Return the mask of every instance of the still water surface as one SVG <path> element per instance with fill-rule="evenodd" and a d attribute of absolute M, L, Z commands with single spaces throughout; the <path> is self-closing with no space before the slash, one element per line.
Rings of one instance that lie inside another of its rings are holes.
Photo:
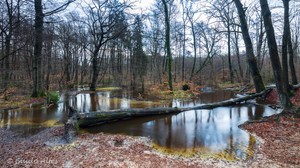
<path fill-rule="evenodd" d="M 215 156 L 230 159 L 247 159 L 254 150 L 255 138 L 244 131 L 238 128 L 238 125 L 250 119 L 258 119 L 264 116 L 272 115 L 277 112 L 268 107 L 261 105 L 248 104 L 229 107 L 221 107 L 210 110 L 193 110 L 180 113 L 176 115 L 152 116 L 123 121 L 92 127 L 82 130 L 88 132 L 95 133 L 102 132 L 114 134 L 123 134 L 137 136 L 142 136 L 151 138 L 156 148 L 165 152 L 184 155 Z M 219 91 L 204 93 L 197 100 L 187 100 L 159 101 L 155 102 L 151 101 L 138 101 L 130 99 L 132 95 L 125 91 L 120 90 L 118 91 L 107 91 L 95 93 L 87 93 L 79 94 L 72 98 L 66 94 L 62 94 L 61 99 L 62 102 L 56 107 L 45 109 L 37 108 L 19 109 L 9 110 L 0 112 L 0 128 L 8 129 L 26 136 L 30 136 L 59 121 L 63 121 L 66 116 L 65 110 L 67 105 L 75 107 L 82 112 L 90 112 L 102 110 L 154 107 L 173 107 L 192 106 L 220 101 L 234 97 L 234 93 L 230 91 Z"/>

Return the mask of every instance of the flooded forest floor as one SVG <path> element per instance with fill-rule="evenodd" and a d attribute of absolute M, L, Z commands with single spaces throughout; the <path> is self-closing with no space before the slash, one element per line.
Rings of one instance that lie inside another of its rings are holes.
<path fill-rule="evenodd" d="M 263 120 L 252 122 L 248 122 L 242 125 L 241 128 L 256 136 L 257 142 L 256 148 L 252 157 L 246 161 L 241 160 L 231 161 L 213 158 L 198 158 L 178 156 L 163 154 L 154 149 L 151 142 L 148 138 L 127 136 L 125 135 L 114 135 L 101 133 L 95 134 L 83 133 L 79 133 L 73 143 L 69 144 L 62 144 L 58 143 L 64 132 L 63 127 L 55 127 L 47 129 L 33 136 L 25 138 L 8 130 L 0 129 L 0 167 L 156 167 L 252 167 L 299 167 L 300 163 L 300 120 L 299 116 L 292 113 L 287 113 L 284 115 L 275 115 L 263 118 Z M 300 105 L 300 90 L 298 89 L 291 101 L 296 105 Z M 276 92 L 271 92 L 267 99 L 270 101 L 276 101 Z"/>

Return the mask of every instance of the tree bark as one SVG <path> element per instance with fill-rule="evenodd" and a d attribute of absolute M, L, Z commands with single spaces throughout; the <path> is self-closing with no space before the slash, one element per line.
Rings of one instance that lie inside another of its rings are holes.
<path fill-rule="evenodd" d="M 294 61 L 294 51 L 292 46 L 291 37 L 289 37 L 288 44 L 289 60 L 289 65 L 291 74 L 292 84 L 294 85 L 298 84 L 298 81 L 295 68 Z"/>
<path fill-rule="evenodd" d="M 98 55 L 100 48 L 100 46 L 98 50 L 97 46 L 92 55 L 92 78 L 90 86 L 90 90 L 93 91 L 97 90 L 96 89 L 97 79 L 99 74 L 98 65 Z"/>
<path fill-rule="evenodd" d="M 261 69 L 263 65 L 263 60 L 262 56 L 263 58 L 262 50 L 264 37 L 263 26 L 263 22 L 261 17 L 260 22 L 260 26 L 258 38 L 258 42 L 256 48 L 257 46 L 257 54 L 258 64 L 258 68 Z"/>
<path fill-rule="evenodd" d="M 5 66 L 5 72 L 3 78 L 3 88 L 6 89 L 8 87 L 10 78 L 10 58 L 11 46 L 11 42 L 13 30 L 13 4 L 8 2 L 7 0 L 6 0 L 6 4 L 8 17 L 8 32 L 6 33 L 5 40 L 4 44 L 5 44 L 4 62 Z"/>
<path fill-rule="evenodd" d="M 298 84 L 298 82 L 295 68 L 294 61 L 294 53 L 291 38 L 290 24 L 289 19 L 289 1 L 291 0 L 283 0 L 284 8 L 284 31 L 286 31 L 286 35 L 287 47 L 289 58 L 289 65 L 291 74 L 292 84 L 294 85 Z M 288 69 L 287 72 L 288 74 Z"/>
<path fill-rule="evenodd" d="M 283 0 L 284 8 L 284 25 L 282 41 L 282 74 L 283 86 L 284 92 L 289 92 L 288 85 L 289 87 L 289 81 L 288 64 L 287 56 L 288 54 L 288 41 L 289 23 L 289 0 Z"/>
<path fill-rule="evenodd" d="M 172 78 L 172 59 L 170 43 L 170 24 L 169 15 L 168 6 L 166 0 L 162 0 L 164 8 L 165 18 L 165 44 L 167 52 L 168 64 L 168 78 L 169 88 L 172 92 L 173 91 Z"/>
<path fill-rule="evenodd" d="M 227 45 L 228 49 L 227 47 L 228 53 L 228 62 L 230 77 L 230 82 L 233 83 L 234 81 L 234 75 L 232 66 L 231 57 L 231 44 L 230 39 L 231 41 L 230 37 L 231 39 L 231 33 L 229 21 L 228 20 L 227 31 L 228 31 L 227 34 L 228 32 L 227 36 L 228 40 L 227 38 Z"/>
<path fill-rule="evenodd" d="M 184 111 L 194 110 L 205 109 L 212 109 L 217 107 L 226 106 L 230 106 L 234 105 L 239 104 L 248 100 L 253 99 L 257 97 L 264 97 L 270 90 L 270 88 L 259 93 L 254 94 L 245 96 L 243 97 L 235 98 L 215 103 L 207 104 L 191 107 L 177 107 L 157 108 L 129 109 L 112 110 L 108 111 L 93 112 L 87 113 L 79 113 L 77 117 L 77 122 L 79 126 L 83 127 L 96 125 L 114 121 L 123 120 L 132 118 L 139 117 L 154 115 L 160 115 L 177 114 Z"/>
<path fill-rule="evenodd" d="M 38 97 L 42 96 L 43 91 L 42 84 L 42 74 L 41 70 L 42 58 L 42 53 L 43 33 L 43 21 L 44 17 L 42 5 L 42 0 L 36 0 L 34 1 L 35 11 L 35 40 L 34 49 L 33 68 L 33 88 L 32 97 Z"/>
<path fill-rule="evenodd" d="M 293 105 L 292 104 L 285 89 L 284 88 L 282 75 L 282 71 L 279 57 L 278 52 L 275 35 L 274 36 L 274 31 L 273 24 L 271 18 L 271 14 L 267 0 L 260 0 L 261 11 L 263 16 L 264 24 L 267 36 L 267 40 L 268 44 L 270 57 L 273 71 L 274 79 L 275 77 L 276 86 L 278 93 L 281 105 L 285 108 L 289 108 Z"/>
<path fill-rule="evenodd" d="M 260 92 L 266 89 L 265 88 L 265 87 L 261 76 L 258 68 L 256 59 L 254 55 L 252 42 L 249 33 L 247 23 L 245 17 L 245 12 L 241 3 L 240 0 L 234 0 L 236 6 L 239 14 L 239 18 L 240 20 L 242 33 L 244 41 L 246 48 L 247 62 L 249 66 L 251 75 L 255 86 L 256 92 Z"/>
<path fill-rule="evenodd" d="M 235 29 L 234 35 L 235 37 L 235 42 L 236 54 L 238 65 L 240 80 L 240 82 L 244 82 L 244 78 L 243 71 L 240 58 L 239 43 L 239 33 L 238 35 L 239 26 L 236 31 Z"/>

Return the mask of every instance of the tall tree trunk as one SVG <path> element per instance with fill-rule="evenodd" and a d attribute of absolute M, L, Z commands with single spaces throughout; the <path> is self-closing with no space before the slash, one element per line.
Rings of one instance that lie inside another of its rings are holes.
<path fill-rule="evenodd" d="M 13 30 L 13 6 L 12 2 L 10 3 L 6 0 L 7 13 L 8 17 L 8 31 L 5 37 L 5 43 L 4 41 L 5 46 L 4 55 L 4 61 L 5 69 L 3 79 L 3 88 L 6 89 L 9 84 L 10 76 L 10 59 L 11 53 L 10 55 L 11 49 L 11 41 Z"/>
<path fill-rule="evenodd" d="M 53 39 L 52 34 L 49 40 L 49 44 L 47 46 L 47 71 L 45 81 L 46 90 L 49 91 L 50 87 L 50 74 L 52 70 L 52 53 Z"/>
<path fill-rule="evenodd" d="M 295 68 L 294 61 L 294 51 L 292 45 L 291 38 L 289 38 L 288 44 L 289 60 L 289 65 L 291 74 L 292 84 L 294 85 L 298 84 L 298 81 Z"/>
<path fill-rule="evenodd" d="M 43 33 L 43 21 L 44 17 L 42 5 L 42 0 L 36 0 L 34 1 L 35 11 L 35 42 L 34 47 L 33 66 L 33 88 L 32 97 L 38 97 L 42 96 L 43 91 L 42 84 L 42 71 L 41 67 L 42 61 L 42 53 Z"/>
<path fill-rule="evenodd" d="M 239 44 L 238 46 L 239 42 L 239 36 L 237 31 L 234 32 L 235 37 L 235 41 L 236 55 L 238 63 L 239 74 L 241 79 L 241 80 L 239 81 L 244 82 L 244 78 L 243 71 L 240 58 Z M 239 28 L 238 29 L 239 31 Z"/>
<path fill-rule="evenodd" d="M 289 65 L 291 74 L 292 84 L 294 85 L 298 84 L 296 73 L 294 62 L 294 53 L 291 38 L 290 24 L 289 19 L 289 0 L 283 0 L 284 8 L 284 23 L 285 25 L 284 30 L 285 30 L 287 35 L 286 35 L 288 55 L 289 55 Z"/>
<path fill-rule="evenodd" d="M 252 42 L 249 33 L 247 23 L 245 17 L 245 12 L 240 0 L 234 0 L 235 3 L 239 14 L 239 18 L 240 20 L 242 33 L 244 41 L 246 48 L 247 62 L 249 66 L 250 71 L 256 90 L 256 92 L 260 92 L 266 89 L 265 88 L 265 87 L 257 65 L 256 59 L 254 55 Z"/>
<path fill-rule="evenodd" d="M 284 8 L 284 25 L 282 41 L 282 70 L 283 86 L 284 92 L 289 92 L 288 85 L 289 87 L 289 81 L 288 64 L 287 56 L 288 54 L 287 49 L 288 41 L 289 23 L 289 0 L 283 0 Z"/>
<path fill-rule="evenodd" d="M 233 83 L 234 81 L 234 75 L 231 59 L 231 37 L 230 22 L 229 18 L 228 18 L 227 23 L 227 34 L 228 32 L 227 36 L 228 40 L 227 38 L 228 56 L 228 62 L 230 77 L 230 82 Z M 230 5 L 227 5 L 228 11 L 228 16 L 229 17 Z"/>
<path fill-rule="evenodd" d="M 264 24 L 267 36 L 267 40 L 268 44 L 270 57 L 273 71 L 274 77 L 276 84 L 277 91 L 279 96 L 280 102 L 283 107 L 284 108 L 288 108 L 292 106 L 292 104 L 285 89 L 284 88 L 282 75 L 282 71 L 279 57 L 278 52 L 274 30 L 271 18 L 271 14 L 267 0 L 260 0 L 261 10 L 263 16 Z"/>
<path fill-rule="evenodd" d="M 92 80 L 90 85 L 90 89 L 91 91 L 95 91 L 96 90 L 97 80 L 99 74 L 98 61 L 98 54 L 100 49 L 101 48 L 97 46 L 94 51 L 92 57 Z"/>
<path fill-rule="evenodd" d="M 196 35 L 193 21 L 192 20 L 190 16 L 189 18 L 189 22 L 190 20 L 192 34 L 193 40 L 193 44 L 194 56 L 192 70 L 190 78 L 191 81 L 192 79 L 195 71 L 196 59 L 197 54 L 196 51 L 197 53 L 197 49 L 196 45 L 197 45 L 196 39 Z"/>
<path fill-rule="evenodd" d="M 230 40 L 231 36 L 231 32 L 229 23 L 226 24 L 228 24 L 227 27 L 227 34 L 228 32 L 227 37 L 227 45 L 228 49 L 227 47 L 228 53 L 228 62 L 230 77 L 230 82 L 232 83 L 234 82 L 233 77 L 234 79 L 233 67 L 232 69 L 231 54 L 231 44 Z"/>
<path fill-rule="evenodd" d="M 185 35 L 186 37 L 186 32 L 185 28 L 186 30 L 185 26 L 186 28 L 185 22 L 184 20 L 184 24 L 183 27 L 184 25 L 183 30 L 184 28 L 183 33 L 183 51 L 182 55 L 183 53 L 182 58 L 182 79 L 180 80 L 184 81 L 185 79 L 184 80 L 185 76 L 185 60 L 186 46 Z"/>
<path fill-rule="evenodd" d="M 257 53 L 258 63 L 258 67 L 261 69 L 263 65 L 263 58 L 260 57 L 264 56 L 262 54 L 262 49 L 264 36 L 263 27 L 263 22 L 261 17 L 260 23 L 260 27 L 257 46 Z"/>
<path fill-rule="evenodd" d="M 182 14 L 183 24 L 183 44 L 182 59 L 182 66 L 181 69 L 182 67 L 181 71 L 182 71 L 181 81 L 185 81 L 185 62 L 186 46 L 186 17 L 185 6 L 183 1 L 181 1 L 182 5 L 183 15 Z"/>
<path fill-rule="evenodd" d="M 166 0 L 162 0 L 164 6 L 165 20 L 165 39 L 166 37 L 165 44 L 167 52 L 168 64 L 168 78 L 169 88 L 172 92 L 173 91 L 172 78 L 172 58 L 170 44 L 170 24 L 168 8 Z"/>

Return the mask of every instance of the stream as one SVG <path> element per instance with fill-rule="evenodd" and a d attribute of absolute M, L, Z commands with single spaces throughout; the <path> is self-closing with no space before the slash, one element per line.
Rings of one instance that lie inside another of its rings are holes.
<path fill-rule="evenodd" d="M 231 160 L 237 160 L 235 159 L 245 160 L 249 159 L 253 154 L 256 142 L 255 138 L 244 131 L 238 128 L 238 126 L 248 120 L 259 119 L 264 116 L 268 116 L 278 112 L 264 105 L 245 104 L 228 107 L 221 107 L 210 110 L 193 110 L 184 112 L 174 115 L 152 116 L 138 118 L 110 123 L 83 129 L 82 132 L 97 133 L 102 132 L 110 134 L 119 134 L 148 137 L 153 141 L 153 145 L 157 150 L 168 153 L 188 156 L 211 157 L 223 158 Z M 90 112 L 102 110 L 155 107 L 186 107 L 221 101 L 234 97 L 234 92 L 227 90 L 221 90 L 211 91 L 204 93 L 198 98 L 194 100 L 151 101 L 141 101 L 133 100 L 131 94 L 125 90 L 115 90 L 113 91 L 103 91 L 95 93 L 83 93 L 79 94 L 74 97 L 70 97 L 66 93 L 61 94 L 60 103 L 56 106 L 45 108 L 38 107 L 30 108 L 6 110 L 0 111 L 0 128 L 7 129 L 20 134 L 25 137 L 34 135 L 41 131 L 58 123 L 62 123 L 67 115 L 65 111 L 67 104 L 76 108 L 81 112 Z"/>

